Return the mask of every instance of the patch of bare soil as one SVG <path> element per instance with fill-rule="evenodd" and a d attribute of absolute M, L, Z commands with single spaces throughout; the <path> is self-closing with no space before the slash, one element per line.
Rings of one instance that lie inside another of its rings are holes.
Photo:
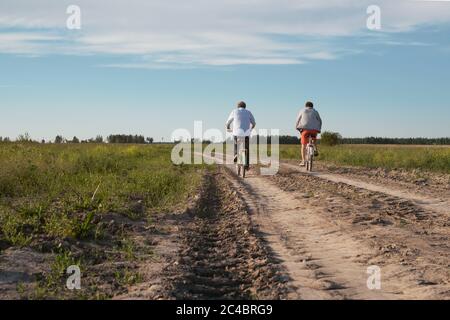
<path fill-rule="evenodd" d="M 1 253 L 0 260 L 0 299 L 19 299 L 20 297 L 18 287 L 20 284 L 24 286 L 32 284 L 43 272 L 49 272 L 49 263 L 50 259 L 49 254 L 40 253 L 27 248 L 22 249 L 8 248 Z"/>
<path fill-rule="evenodd" d="M 223 173 L 206 174 L 200 189 L 183 214 L 163 215 L 153 221 L 154 228 L 152 232 L 154 259 L 150 262 L 144 261 L 140 264 L 139 271 L 143 278 L 141 283 L 129 287 L 127 293 L 115 297 L 115 299 L 141 299 L 152 300 L 185 299 L 189 300 L 200 299 L 279 299 L 284 297 L 286 277 L 278 265 L 276 260 L 265 244 L 258 236 L 251 223 L 243 201 L 224 178 Z"/>
<path fill-rule="evenodd" d="M 29 246 L 23 248 L 11 246 L 7 243 L 0 243 L 0 299 L 91 299 L 130 298 L 143 296 L 157 299 L 163 295 L 161 287 L 161 272 L 177 254 L 177 230 L 173 222 L 179 223 L 179 217 L 197 202 L 193 195 L 187 202 L 174 209 L 175 213 L 154 213 L 148 218 L 139 199 L 130 199 L 130 209 L 134 216 L 133 219 L 123 214 L 113 213 L 95 216 L 93 223 L 96 227 L 83 241 L 71 238 L 59 239 L 45 235 L 35 235 Z M 66 286 L 67 277 L 66 270 L 69 265 L 78 265 L 81 270 L 81 290 L 68 290 Z"/>
<path fill-rule="evenodd" d="M 317 171 L 323 171 L 369 182 L 401 189 L 407 189 L 425 195 L 437 197 L 450 198 L 450 174 L 438 173 L 416 169 L 412 170 L 400 169 L 370 168 L 346 166 L 339 166 L 318 162 L 317 165 Z"/>
<path fill-rule="evenodd" d="M 132 284 L 139 282 L 141 277 L 138 271 L 140 262 L 152 259 L 153 236 L 149 231 L 148 222 L 144 219 L 134 220 L 119 214 L 107 214 L 95 218 L 97 226 L 101 226 L 102 234 L 95 239 L 76 240 L 71 238 L 63 239 L 58 239 L 44 235 L 35 237 L 30 245 L 24 248 L 9 246 L 0 252 L 0 299 L 105 299 L 110 298 L 119 293 L 127 292 L 127 288 Z M 66 285 L 67 278 L 66 269 L 72 265 L 77 265 L 81 271 L 81 290 L 69 290 Z"/>
<path fill-rule="evenodd" d="M 167 290 L 171 297 L 177 299 L 282 299 L 286 289 L 285 285 L 286 277 L 277 265 L 271 253 L 254 229 L 243 201 L 224 178 L 223 173 L 219 173 L 209 177 L 205 185 L 206 190 L 198 206 L 190 213 L 190 220 L 185 222 L 181 229 L 181 246 L 178 260 L 168 270 L 166 278 L 169 284 Z"/>
<path fill-rule="evenodd" d="M 428 211 L 439 213 L 445 216 L 450 216 L 450 198 L 447 196 L 438 195 L 448 193 L 443 189 L 436 189 L 433 194 L 427 193 L 426 190 L 416 190 L 414 186 L 407 187 L 392 183 L 382 183 L 370 180 L 371 179 L 360 179 L 338 174 L 318 170 L 309 174 L 332 183 L 341 183 L 356 187 L 361 189 L 365 189 L 374 192 L 382 193 L 397 198 L 401 198 L 405 200 L 409 200 L 417 206 Z M 287 163 L 283 163 L 282 166 L 298 172 L 306 172 L 302 169 L 297 165 Z"/>
<path fill-rule="evenodd" d="M 290 194 L 296 198 L 299 206 L 298 210 L 309 211 L 313 214 L 336 226 L 347 235 L 357 240 L 368 248 L 364 259 L 368 263 L 380 266 L 387 273 L 399 279 L 405 278 L 404 283 L 397 283 L 392 291 L 400 298 L 450 299 L 450 240 L 450 221 L 448 215 L 434 212 L 418 206 L 411 201 L 379 192 L 372 191 L 347 184 L 329 181 L 309 174 L 296 172 L 284 167 L 278 175 L 268 179 L 286 193 Z"/>

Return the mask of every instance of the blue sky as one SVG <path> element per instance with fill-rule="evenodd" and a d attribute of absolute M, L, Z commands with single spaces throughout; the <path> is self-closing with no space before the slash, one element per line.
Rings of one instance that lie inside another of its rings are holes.
<path fill-rule="evenodd" d="M 5 0 L 0 5 L 0 136 L 14 137 L 27 131 L 36 139 L 49 139 L 58 134 L 83 138 L 114 133 L 136 133 L 167 140 L 176 128 L 192 129 L 194 120 L 204 120 L 204 128 L 222 128 L 229 113 L 237 101 L 243 99 L 254 113 L 260 128 L 278 128 L 284 134 L 295 134 L 294 125 L 297 112 L 307 99 L 314 101 L 322 115 L 326 130 L 339 131 L 343 136 L 353 137 L 374 135 L 396 137 L 424 136 L 431 137 L 450 136 L 450 6 L 450 2 L 430 3 L 414 1 L 380 1 L 382 29 L 378 31 L 366 30 L 367 2 L 344 1 L 291 1 L 287 0 L 213 1 L 194 0 L 192 6 L 183 5 L 182 1 L 96 1 L 95 5 L 87 1 L 78 1 L 82 14 L 82 30 L 65 29 L 66 7 L 73 2 L 45 0 L 31 1 Z"/>

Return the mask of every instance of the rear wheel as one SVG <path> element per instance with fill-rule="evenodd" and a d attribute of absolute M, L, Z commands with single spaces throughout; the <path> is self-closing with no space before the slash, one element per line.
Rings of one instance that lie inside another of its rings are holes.
<path fill-rule="evenodd" d="M 249 152 L 245 149 L 241 151 L 240 157 L 241 157 L 240 161 L 241 165 L 242 177 L 245 178 L 247 169 L 247 152 Z"/>
<path fill-rule="evenodd" d="M 313 167 L 313 160 L 314 148 L 312 146 L 308 146 L 307 162 L 306 167 L 307 167 L 307 171 L 312 171 Z"/>

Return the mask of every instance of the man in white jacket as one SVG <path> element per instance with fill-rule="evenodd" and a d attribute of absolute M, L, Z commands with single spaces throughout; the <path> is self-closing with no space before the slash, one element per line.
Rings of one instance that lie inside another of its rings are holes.
<path fill-rule="evenodd" d="M 318 111 L 314 109 L 314 104 L 308 101 L 305 105 L 305 108 L 301 110 L 297 118 L 296 124 L 296 128 L 301 134 L 301 151 L 302 161 L 299 166 L 305 166 L 305 161 L 306 147 L 308 143 L 309 137 L 312 137 L 315 148 L 315 156 L 318 156 L 318 152 L 316 144 L 317 135 L 321 132 L 322 126 L 322 120 L 320 116 Z"/>
<path fill-rule="evenodd" d="M 237 162 L 237 142 L 238 138 L 243 137 L 245 138 L 245 149 L 248 150 L 247 155 L 247 170 L 249 169 L 250 157 L 250 151 L 249 144 L 251 132 L 255 128 L 256 124 L 255 119 L 253 115 L 250 111 L 246 109 L 246 103 L 242 101 L 238 103 L 237 108 L 232 111 L 226 123 L 227 130 L 231 130 L 231 125 L 233 124 L 232 130 L 234 138 L 234 161 Z"/>

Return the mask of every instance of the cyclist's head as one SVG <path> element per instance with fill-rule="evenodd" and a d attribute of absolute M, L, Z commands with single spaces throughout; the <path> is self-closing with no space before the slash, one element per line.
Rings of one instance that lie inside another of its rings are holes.
<path fill-rule="evenodd" d="M 314 104 L 312 102 L 308 101 L 307 101 L 305 105 L 306 108 L 313 108 L 314 106 Z"/>
<path fill-rule="evenodd" d="M 244 108 L 245 110 L 246 106 L 246 103 L 244 101 L 240 101 L 239 103 L 238 101 L 237 107 L 240 108 Z"/>

